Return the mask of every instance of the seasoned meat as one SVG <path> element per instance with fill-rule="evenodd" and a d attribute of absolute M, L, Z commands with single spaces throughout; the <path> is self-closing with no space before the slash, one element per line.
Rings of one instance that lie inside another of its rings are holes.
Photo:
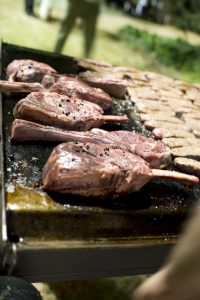
<path fill-rule="evenodd" d="M 82 81 L 76 78 L 64 76 L 59 78 L 55 84 L 50 88 L 50 92 L 57 92 L 57 93 L 69 96 L 76 96 L 81 99 L 84 100 L 95 103 L 99 105 L 105 110 L 109 109 L 112 105 L 112 98 L 106 93 L 101 89 L 97 88 L 91 87 L 89 85 Z"/>
<path fill-rule="evenodd" d="M 7 67 L 6 73 L 9 79 L 9 81 L 30 82 L 37 82 L 41 83 L 45 75 L 56 75 L 57 71 L 48 65 L 44 63 L 39 62 L 32 60 L 13 60 Z"/>
<path fill-rule="evenodd" d="M 115 197 L 140 190 L 147 182 L 153 178 L 164 178 L 170 180 L 180 180 L 191 184 L 195 184 L 199 181 L 197 177 L 192 176 L 170 171 L 150 169 L 148 164 L 141 158 L 129 152 L 107 145 L 88 143 L 67 143 L 61 144 L 54 149 L 45 166 L 43 172 L 43 189 L 64 193 L 76 194 L 88 197 L 92 196 L 104 198 L 108 196 Z"/>
<path fill-rule="evenodd" d="M 19 101 L 16 105 L 13 112 L 15 118 L 19 118 L 32 121 L 37 122 L 41 124 L 54 126 L 62 128 L 78 130 L 88 130 L 93 127 L 99 127 L 105 122 L 115 122 L 122 123 L 127 122 L 127 116 L 110 116 L 102 115 L 103 111 L 99 106 L 93 103 L 81 100 L 75 97 L 71 98 L 66 96 L 55 93 L 31 93 L 25 98 Z"/>
<path fill-rule="evenodd" d="M 122 145 L 126 144 L 131 152 L 141 157 L 145 160 L 150 164 L 152 168 L 159 168 L 165 166 L 169 164 L 171 158 L 170 149 L 163 144 L 150 138 L 144 136 L 133 131 L 118 131 L 108 132 L 101 129 L 94 128 L 96 129 L 92 129 L 92 133 L 96 134 L 100 137 L 108 139 L 112 142 L 122 146 Z"/>
<path fill-rule="evenodd" d="M 25 93 L 34 92 L 48 92 L 46 91 L 54 92 L 71 97 L 75 96 L 81 99 L 81 100 L 85 100 L 97 104 L 105 110 L 112 106 L 112 98 L 107 94 L 101 90 L 93 88 L 88 86 L 84 83 L 80 83 L 78 79 L 76 84 L 75 78 L 69 82 L 65 81 L 57 83 L 53 81 L 51 76 L 46 75 L 43 79 L 42 83 L 16 82 L 12 82 L 0 80 L 0 92 L 27 92 Z"/>
<path fill-rule="evenodd" d="M 81 76 L 80 78 L 90 85 L 90 86 L 102 89 L 103 90 L 112 96 L 123 99 L 125 97 L 127 90 L 127 84 L 125 81 L 121 80 L 104 78 L 96 77 L 91 77 Z"/>
<path fill-rule="evenodd" d="M 180 169 L 180 170 L 189 174 L 191 174 L 200 177 L 200 162 L 196 160 L 183 157 L 178 157 L 174 159 L 174 163 L 176 167 Z"/>
<path fill-rule="evenodd" d="M 57 75 L 57 77 L 50 75 L 45 75 L 40 79 L 35 76 L 35 82 L 30 82 L 24 78 L 24 82 L 4 81 L 0 81 L 0 92 L 39 92 L 37 91 L 46 92 L 44 91 L 56 92 L 60 94 L 69 96 L 70 97 L 75 96 L 83 100 L 98 104 L 100 106 L 105 110 L 109 109 L 112 105 L 112 99 L 107 93 L 102 90 L 98 88 L 91 87 L 84 82 L 74 77 Z"/>
<path fill-rule="evenodd" d="M 154 128 L 152 132 L 157 139 L 161 139 L 170 137 L 183 138 L 194 138 L 194 135 L 191 133 L 187 131 L 183 130 L 176 129 L 162 128 L 156 127 L 158 128 Z"/>
<path fill-rule="evenodd" d="M 183 157 L 195 159 L 200 160 L 200 147 L 196 145 L 194 146 L 184 147 L 176 148 L 172 149 L 171 152 L 174 158 L 175 157 Z"/>
<path fill-rule="evenodd" d="M 40 141 L 44 140 L 47 141 L 66 142 L 67 141 L 86 142 L 90 142 L 98 144 L 109 144 L 117 147 L 131 152 L 141 157 L 149 163 L 152 168 L 159 168 L 168 165 L 170 162 L 170 152 L 169 148 L 165 146 L 161 143 L 149 138 L 143 136 L 137 133 L 130 131 L 116 131 L 110 132 L 99 129 L 100 130 L 94 129 L 88 132 L 84 132 L 68 131 L 60 129 L 54 127 L 46 126 L 35 123 L 29 121 L 21 120 L 16 119 L 13 123 L 11 135 L 11 139 L 15 141 L 31 141 L 35 140 Z"/>

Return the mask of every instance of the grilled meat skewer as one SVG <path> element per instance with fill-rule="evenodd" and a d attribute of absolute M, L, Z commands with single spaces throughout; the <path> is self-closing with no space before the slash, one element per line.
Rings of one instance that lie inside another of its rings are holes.
<path fill-rule="evenodd" d="M 15 118 L 18 118 L 36 122 L 41 124 L 53 126 L 73 130 L 88 130 L 94 127 L 100 127 L 103 123 L 107 122 L 124 123 L 128 121 L 127 116 L 115 116 L 103 115 L 103 110 L 97 105 L 93 103 L 81 100 L 75 97 L 71 98 L 55 93 L 45 93 L 40 92 L 36 93 L 31 93 L 25 98 L 21 100 L 15 105 L 13 113 Z"/>
<path fill-rule="evenodd" d="M 58 145 L 53 151 L 46 164 L 43 171 L 43 188 L 55 192 L 75 194 L 87 197 L 91 196 L 104 198 L 110 196 L 113 198 L 133 192 L 138 191 L 149 181 L 154 178 L 163 178 L 167 180 L 173 180 L 182 181 L 188 184 L 196 184 L 200 181 L 197 177 L 176 172 L 163 170 L 151 169 L 148 163 L 141 158 L 127 151 L 118 148 L 114 146 L 90 143 L 79 143 L 71 142 Z"/>
<path fill-rule="evenodd" d="M 9 64 L 7 68 L 7 74 L 9 81 L 32 82 L 39 82 L 43 83 L 44 87 L 46 87 L 46 82 L 45 77 L 50 76 L 54 78 L 54 82 L 58 80 L 62 75 L 58 74 L 57 71 L 52 68 L 46 64 L 31 60 L 15 60 Z M 113 79 L 113 75 L 110 75 L 110 71 L 105 74 L 101 72 L 84 72 L 79 77 L 82 83 L 85 82 L 90 86 L 101 89 L 112 96 L 120 98 L 124 98 L 127 91 L 127 86 L 126 81 L 117 79 Z"/>
<path fill-rule="evenodd" d="M 75 78 L 69 77 L 63 77 L 55 83 L 54 81 L 52 84 L 52 78 L 48 76 L 44 77 L 45 84 L 41 83 L 33 82 L 35 83 L 27 82 L 12 82 L 0 80 L 0 92 L 24 92 L 28 93 L 33 92 L 55 92 L 62 95 L 66 95 L 70 97 L 75 96 L 79 98 L 90 102 L 95 103 L 101 107 L 105 110 L 109 109 L 112 105 L 112 98 L 107 94 L 100 89 L 90 87 L 86 84 Z"/>
<path fill-rule="evenodd" d="M 132 131 L 116 131 L 110 132 L 100 129 L 93 129 L 90 131 L 86 132 L 68 131 L 53 127 L 43 125 L 24 120 L 15 119 L 13 123 L 11 135 L 11 139 L 15 141 L 44 141 L 67 142 L 73 141 L 78 142 L 90 142 L 98 144 L 109 144 L 112 146 L 116 146 L 121 149 L 129 151 L 141 157 L 150 164 L 151 168 L 161 168 L 168 165 L 171 160 L 170 149 L 160 142 L 154 140 L 143 136 L 142 135 Z"/>
<path fill-rule="evenodd" d="M 105 92 L 102 89 L 89 86 L 88 84 L 81 80 L 73 76 L 70 76 L 59 74 L 53 69 L 49 66 L 45 64 L 36 61 L 28 60 L 15 60 L 7 66 L 7 75 L 9 79 L 9 84 L 5 81 L 0 81 L 0 92 L 21 92 L 46 91 L 47 89 L 51 92 L 56 92 L 64 95 L 71 96 L 76 96 L 84 100 L 89 101 L 95 103 L 99 105 L 105 110 L 109 109 L 112 105 L 112 98 Z M 32 89 L 35 87 L 31 83 L 41 83 L 41 89 L 38 89 L 39 86 L 36 86 L 36 90 Z M 25 85 L 19 84 L 23 82 L 28 84 Z"/>

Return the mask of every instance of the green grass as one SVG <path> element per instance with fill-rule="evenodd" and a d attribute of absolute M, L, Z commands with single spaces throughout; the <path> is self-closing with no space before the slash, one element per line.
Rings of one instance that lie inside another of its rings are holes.
<path fill-rule="evenodd" d="M 200 81 L 196 77 L 194 73 L 187 70 L 177 70 L 173 67 L 165 64 L 154 57 L 154 55 L 142 47 L 137 43 L 131 48 L 118 38 L 118 31 L 125 26 L 130 25 L 139 28 L 145 28 L 152 32 L 153 30 L 159 35 L 166 35 L 179 36 L 183 34 L 175 28 L 170 27 L 158 26 L 154 24 L 122 15 L 119 11 L 114 10 L 103 7 L 98 24 L 97 36 L 93 53 L 92 58 L 109 62 L 116 65 L 131 66 L 143 70 L 153 71 L 189 81 Z M 59 27 L 60 20 L 64 17 L 66 0 L 59 0 L 55 1 L 56 5 L 53 11 L 53 21 L 49 22 L 45 22 L 37 18 L 33 18 L 26 15 L 24 11 L 24 0 L 0 0 L 0 38 L 5 42 L 42 50 L 53 51 L 54 46 Z M 63 54 L 78 57 L 82 57 L 83 53 L 83 38 L 81 26 L 77 26 L 73 31 L 70 36 L 64 47 Z M 195 42 L 200 41 L 199 36 L 195 35 Z M 36 13 L 39 10 L 36 4 Z M 188 34 L 185 39 L 192 34 Z"/>
<path fill-rule="evenodd" d="M 200 49 L 198 46 L 192 45 L 182 39 L 172 39 L 164 37 L 159 36 L 154 34 L 150 34 L 149 32 L 135 28 L 131 26 L 126 26 L 120 30 L 118 36 L 134 51 L 138 48 L 150 55 L 159 63 L 174 69 L 177 73 L 178 71 L 185 75 L 190 74 L 190 78 L 196 81 L 199 81 L 200 75 Z"/>

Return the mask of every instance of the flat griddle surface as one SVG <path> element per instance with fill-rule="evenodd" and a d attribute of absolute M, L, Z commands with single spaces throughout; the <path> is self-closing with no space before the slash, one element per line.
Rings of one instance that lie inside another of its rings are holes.
<path fill-rule="evenodd" d="M 8 231 L 10 239 L 17 240 L 21 238 L 32 238 L 48 240 L 55 239 L 65 240 L 69 239 L 116 240 L 149 240 L 149 244 L 154 236 L 160 243 L 164 243 L 171 237 L 177 235 L 182 227 L 188 212 L 199 196 L 199 189 L 180 184 L 168 183 L 161 181 L 153 181 L 142 188 L 140 192 L 121 197 L 115 200 L 108 199 L 102 200 L 91 198 L 76 197 L 71 195 L 48 194 L 41 190 L 41 180 L 42 170 L 55 144 L 51 143 L 37 143 L 13 144 L 10 140 L 10 130 L 13 119 L 12 110 L 17 101 L 23 98 L 26 94 L 3 94 L 3 135 L 5 166 L 5 177 L 7 196 L 7 207 Z M 76 60 L 70 58 L 4 44 L 2 55 L 3 79 L 5 79 L 5 70 L 8 63 L 15 59 L 23 59 L 28 58 L 48 63 L 58 71 L 63 73 L 78 74 L 78 68 Z M 137 114 L 134 118 L 134 107 L 128 100 L 114 99 L 113 110 L 107 113 L 127 114 L 130 118 L 129 123 L 123 127 L 111 126 L 104 126 L 104 129 L 113 130 L 119 129 L 134 130 L 149 135 L 138 120 Z"/>

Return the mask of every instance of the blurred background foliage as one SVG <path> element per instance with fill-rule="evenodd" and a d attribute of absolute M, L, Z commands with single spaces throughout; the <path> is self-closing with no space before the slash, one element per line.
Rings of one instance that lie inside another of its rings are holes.
<path fill-rule="evenodd" d="M 143 70 L 153 71 L 191 82 L 200 82 L 200 37 L 199 33 L 200 27 L 199 17 L 200 11 L 200 1 L 190 0 L 104 0 L 98 24 L 97 36 L 92 58 L 109 62 L 115 65 L 129 66 Z M 29 16 L 25 14 L 24 5 L 24 0 L 0 0 L 0 38 L 5 42 L 47 51 L 53 51 L 54 46 L 58 32 L 60 21 L 64 17 L 67 7 L 68 0 L 55 0 L 53 8 L 48 21 L 41 20 L 38 15 L 39 4 L 40 0 L 35 0 L 35 18 Z M 64 47 L 63 54 L 78 57 L 82 57 L 83 42 L 82 27 L 79 22 L 70 36 Z"/>
<path fill-rule="evenodd" d="M 107 0 L 108 5 L 115 5 L 120 8 L 126 13 L 130 15 L 137 16 L 137 12 L 136 8 L 139 2 L 143 7 L 142 12 L 139 16 L 150 21 L 162 24 L 170 24 L 178 27 L 184 30 L 190 30 L 195 32 L 200 33 L 200 24 L 198 20 L 200 19 L 200 1 L 194 0 L 181 0 L 177 1 L 169 0 L 148 0 L 144 1 L 132 0 Z"/>
<path fill-rule="evenodd" d="M 184 40 L 179 38 L 175 40 L 174 39 L 164 38 L 154 34 L 151 34 L 146 31 L 142 30 L 129 26 L 126 26 L 119 31 L 119 38 L 125 42 L 131 49 L 137 46 L 141 47 L 152 54 L 153 58 L 157 60 L 161 63 L 167 66 L 171 67 L 175 70 L 179 70 L 181 72 L 192 72 L 194 77 L 196 74 L 198 80 L 200 73 L 200 51 L 199 47 L 190 44 Z"/>

